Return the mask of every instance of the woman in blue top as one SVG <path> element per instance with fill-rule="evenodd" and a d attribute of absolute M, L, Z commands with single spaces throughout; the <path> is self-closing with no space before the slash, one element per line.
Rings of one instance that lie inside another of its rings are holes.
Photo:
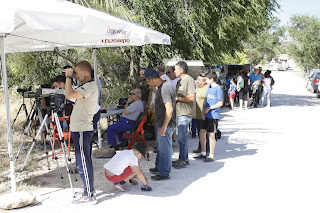
<path fill-rule="evenodd" d="M 204 106 L 202 112 L 202 117 L 200 134 L 201 150 L 201 154 L 195 158 L 200 159 L 204 159 L 204 162 L 210 162 L 214 161 L 214 152 L 216 140 L 215 137 L 215 133 L 217 133 L 218 124 L 218 120 L 220 116 L 220 109 L 223 104 L 223 93 L 221 87 L 217 83 L 218 79 L 215 72 L 209 72 L 206 76 L 206 81 L 209 87 L 206 93 L 206 97 L 204 102 Z M 206 156 L 206 135 L 208 131 L 210 147 L 210 152 L 208 156 Z"/>

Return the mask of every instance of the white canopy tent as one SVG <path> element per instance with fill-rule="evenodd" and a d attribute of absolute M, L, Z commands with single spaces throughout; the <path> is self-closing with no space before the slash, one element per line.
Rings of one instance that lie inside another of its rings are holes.
<path fill-rule="evenodd" d="M 161 44 L 170 45 L 170 36 L 134 23 L 126 21 L 103 12 L 85 7 L 63 0 L 0 0 L 1 4 L 0 11 L 0 35 L 2 75 L 4 87 L 7 127 L 7 139 L 10 162 L 11 192 L 15 192 L 16 188 L 14 169 L 14 161 L 12 143 L 10 109 L 7 79 L 5 53 L 38 51 L 51 51 L 55 48 L 66 49 L 82 47 L 86 48 L 129 46 L 140 46 L 146 44 Z M 94 67 L 96 76 L 96 66 L 95 51 L 93 51 Z"/>

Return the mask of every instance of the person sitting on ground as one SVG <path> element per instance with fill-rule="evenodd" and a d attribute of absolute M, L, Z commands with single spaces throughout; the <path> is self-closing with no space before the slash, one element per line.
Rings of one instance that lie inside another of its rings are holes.
<path fill-rule="evenodd" d="M 110 181 L 114 183 L 115 188 L 121 191 L 126 191 L 125 183 L 129 181 L 134 185 L 137 185 L 138 183 L 134 178 L 136 175 L 143 185 L 141 189 L 143 191 L 151 191 L 152 189 L 148 183 L 139 165 L 138 161 L 142 156 L 145 158 L 146 151 L 146 147 L 142 143 L 138 143 L 130 150 L 124 150 L 120 152 L 113 156 L 109 162 L 104 165 L 105 171 L 105 177 Z"/>
<path fill-rule="evenodd" d="M 141 90 L 139 89 L 133 89 L 130 93 L 130 98 L 128 99 L 123 112 L 122 116 L 118 122 L 109 126 L 108 125 L 107 132 L 108 144 L 112 146 L 109 147 L 119 150 L 120 145 L 119 147 L 117 144 L 116 136 L 117 136 L 119 141 L 123 142 L 124 139 L 122 138 L 123 132 L 124 131 L 130 130 L 141 112 L 144 112 L 144 106 L 142 101 L 141 100 Z"/>

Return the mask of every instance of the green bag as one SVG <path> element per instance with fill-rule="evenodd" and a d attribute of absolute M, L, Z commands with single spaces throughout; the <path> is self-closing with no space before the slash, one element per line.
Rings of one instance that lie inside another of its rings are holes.
<path fill-rule="evenodd" d="M 241 76 L 241 80 L 239 86 L 240 88 L 244 88 L 244 80 Z"/>

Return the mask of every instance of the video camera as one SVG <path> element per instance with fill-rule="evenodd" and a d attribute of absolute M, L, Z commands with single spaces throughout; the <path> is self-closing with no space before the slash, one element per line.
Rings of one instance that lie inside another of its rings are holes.
<path fill-rule="evenodd" d="M 129 98 L 120 98 L 119 101 L 119 105 L 116 107 L 119 109 L 124 109 L 125 106 L 128 99 Z"/>
<path fill-rule="evenodd" d="M 23 94 L 24 98 L 35 98 L 44 97 L 48 97 L 52 95 L 64 95 L 65 93 L 64 89 L 54 89 L 42 88 L 38 88 L 36 92 L 26 91 Z"/>
<path fill-rule="evenodd" d="M 31 86 L 27 88 L 18 88 L 17 91 L 18 92 L 23 94 L 24 92 L 31 91 Z"/>

